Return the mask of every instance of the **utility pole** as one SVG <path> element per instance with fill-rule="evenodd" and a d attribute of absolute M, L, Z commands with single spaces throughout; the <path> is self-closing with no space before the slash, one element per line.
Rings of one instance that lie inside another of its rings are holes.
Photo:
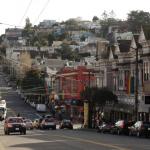
<path fill-rule="evenodd" d="M 138 121 L 138 91 L 139 79 L 138 75 L 139 76 L 138 61 L 139 61 L 138 57 L 139 49 L 143 48 L 142 47 L 138 42 L 137 47 L 135 50 L 136 50 L 136 56 L 135 69 L 136 73 L 135 71 L 135 107 L 134 112 L 135 110 L 134 115 L 135 122 L 136 121 Z"/>
<path fill-rule="evenodd" d="M 89 111 L 88 116 L 88 128 L 92 128 L 92 104 L 91 100 L 92 102 L 91 97 L 91 70 L 89 70 L 88 73 L 89 82 L 88 85 L 89 89 L 89 93 L 88 106 L 88 113 Z"/>

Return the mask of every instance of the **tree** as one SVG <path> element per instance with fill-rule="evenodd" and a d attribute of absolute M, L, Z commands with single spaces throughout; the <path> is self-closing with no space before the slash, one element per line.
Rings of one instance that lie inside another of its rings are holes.
<path fill-rule="evenodd" d="M 79 28 L 78 22 L 74 19 L 70 19 L 65 22 L 66 28 L 68 30 L 78 30 Z"/>
<path fill-rule="evenodd" d="M 58 56 L 62 56 L 61 57 L 64 61 L 65 59 L 72 60 L 77 60 L 75 59 L 79 58 L 78 52 L 76 51 L 72 51 L 71 47 L 67 44 L 63 43 L 61 46 L 61 49 L 57 49 L 56 52 Z"/>
<path fill-rule="evenodd" d="M 137 11 L 131 11 L 128 15 L 127 22 L 129 26 L 129 30 L 133 31 L 131 32 L 135 32 L 139 31 L 141 26 L 144 26 L 142 27 L 146 26 L 150 28 L 150 13 L 148 12 L 141 11 L 135 10 Z"/>
<path fill-rule="evenodd" d="M 54 39 L 55 41 L 55 36 L 54 38 L 53 34 L 49 34 L 48 36 L 48 40 L 49 46 L 52 46 Z"/>
<path fill-rule="evenodd" d="M 108 33 L 108 29 L 110 26 L 114 26 L 115 24 L 115 26 L 119 24 L 117 23 L 121 21 L 119 20 L 114 18 L 114 13 L 112 10 L 109 15 L 108 13 L 107 15 L 107 12 L 105 10 L 102 15 L 102 19 L 100 20 L 101 30 L 101 36 L 105 38 L 106 38 L 106 37 Z"/>
<path fill-rule="evenodd" d="M 43 79 L 42 80 L 41 75 L 39 71 L 37 70 L 29 70 L 26 74 L 26 75 L 23 79 L 21 83 L 21 86 L 24 92 L 32 94 L 30 93 L 38 94 L 36 95 L 41 94 L 45 93 L 45 87 Z"/>
<path fill-rule="evenodd" d="M 86 40 L 86 38 L 83 34 L 80 39 L 82 42 Z"/>
<path fill-rule="evenodd" d="M 102 111 L 103 109 L 106 105 L 106 104 L 110 103 L 115 104 L 113 103 L 117 103 L 118 99 L 117 101 L 117 96 L 111 91 L 107 88 L 103 88 L 91 87 L 92 88 L 86 87 L 84 91 L 81 92 L 81 97 L 84 99 L 92 101 L 92 102 L 100 107 L 101 107 Z"/>
<path fill-rule="evenodd" d="M 94 16 L 92 20 L 94 22 L 98 21 L 100 19 L 96 16 Z"/>
<path fill-rule="evenodd" d="M 32 61 L 30 54 L 31 53 L 26 52 L 22 52 L 20 56 L 20 69 L 22 73 L 23 76 L 21 77 L 24 77 L 26 73 L 27 72 L 31 69 Z"/>
<path fill-rule="evenodd" d="M 25 37 L 27 41 L 26 45 L 27 44 L 29 46 L 33 43 L 31 43 L 33 36 L 34 38 L 33 34 L 34 36 L 34 31 L 32 27 L 32 25 L 29 18 L 28 19 L 27 17 L 26 22 L 24 29 L 22 33 L 23 37 Z"/>

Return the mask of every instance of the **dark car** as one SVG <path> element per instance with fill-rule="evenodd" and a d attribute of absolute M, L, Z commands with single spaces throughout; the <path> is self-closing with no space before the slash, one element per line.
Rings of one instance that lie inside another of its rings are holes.
<path fill-rule="evenodd" d="M 22 117 L 10 117 L 6 119 L 4 125 L 4 132 L 7 136 L 8 135 L 11 133 L 15 132 L 19 132 L 21 134 L 26 134 L 26 126 L 24 122 L 23 121 Z"/>
<path fill-rule="evenodd" d="M 129 135 L 136 135 L 138 137 L 142 136 L 149 137 L 150 137 L 150 122 L 137 121 L 133 126 L 129 127 Z"/>
<path fill-rule="evenodd" d="M 98 130 L 96 131 L 103 133 L 107 133 L 105 132 L 109 133 L 114 126 L 114 124 L 113 123 L 109 123 L 103 122 L 102 124 L 98 126 Z"/>
<path fill-rule="evenodd" d="M 53 115 L 51 114 L 47 114 L 43 117 L 46 118 L 53 118 Z"/>
<path fill-rule="evenodd" d="M 63 120 L 62 121 L 60 125 L 60 129 L 64 129 L 65 128 L 69 129 L 73 129 L 73 125 L 71 121 L 72 120 L 65 119 Z"/>
<path fill-rule="evenodd" d="M 120 120 L 119 121 L 118 120 L 112 128 L 111 131 L 112 134 L 116 134 L 121 135 L 119 134 L 124 134 L 128 135 L 129 133 L 129 127 L 130 127 L 136 122 L 132 121 Z"/>
<path fill-rule="evenodd" d="M 40 124 L 40 129 L 50 129 L 50 128 L 54 130 L 56 130 L 56 122 L 54 118 L 43 118 L 42 122 Z"/>

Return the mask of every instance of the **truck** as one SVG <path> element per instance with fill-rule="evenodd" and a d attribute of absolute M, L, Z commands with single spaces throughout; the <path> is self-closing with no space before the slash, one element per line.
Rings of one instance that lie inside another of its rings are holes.
<path fill-rule="evenodd" d="M 6 117 L 7 113 L 6 102 L 5 100 L 0 100 L 0 121 L 3 121 Z"/>

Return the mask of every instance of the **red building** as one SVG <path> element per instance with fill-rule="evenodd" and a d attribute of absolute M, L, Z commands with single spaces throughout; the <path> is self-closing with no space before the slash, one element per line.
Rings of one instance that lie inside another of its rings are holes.
<path fill-rule="evenodd" d="M 58 72 L 56 76 L 57 76 L 56 80 L 57 90 L 58 94 L 61 98 L 63 100 L 68 104 L 68 108 L 71 115 L 76 116 L 82 116 L 83 112 L 83 101 L 81 98 L 80 94 L 84 89 L 87 86 L 91 86 L 91 87 L 96 85 L 96 79 L 93 74 L 91 69 L 88 69 L 84 66 L 79 66 L 77 67 L 65 67 Z"/>
<path fill-rule="evenodd" d="M 57 87 L 58 91 L 59 89 L 59 94 L 62 95 L 63 99 L 67 100 L 68 98 L 69 100 L 72 99 L 81 100 L 80 94 L 82 90 L 83 91 L 86 86 L 92 86 L 96 85 L 96 79 L 93 74 L 92 72 L 93 71 L 88 69 L 84 66 L 79 66 L 76 68 L 70 67 L 66 67 L 62 69 L 62 70 L 58 72 L 57 77 L 57 83 L 60 83 L 56 85 L 60 87 Z"/>

